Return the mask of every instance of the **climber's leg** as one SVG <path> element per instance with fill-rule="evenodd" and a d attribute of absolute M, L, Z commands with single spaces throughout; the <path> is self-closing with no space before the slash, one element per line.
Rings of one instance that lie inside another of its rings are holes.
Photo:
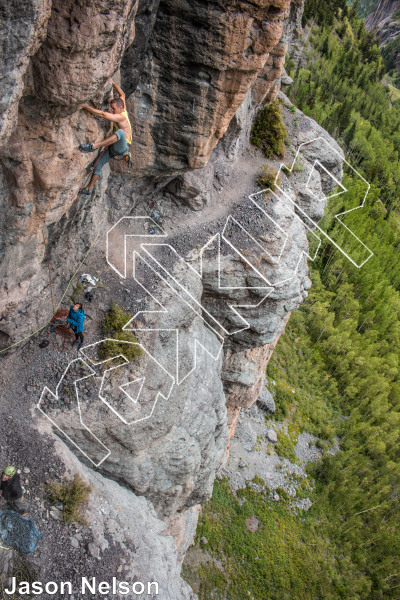
<path fill-rule="evenodd" d="M 108 146 L 115 143 L 118 139 L 118 137 L 115 132 L 112 135 L 105 139 L 99 142 L 92 144 L 92 146 L 94 150 L 99 148 L 103 146 Z"/>
<path fill-rule="evenodd" d="M 129 151 L 129 148 L 127 143 L 127 139 L 125 133 L 122 129 L 118 129 L 115 133 L 116 138 L 117 138 L 116 142 L 112 145 L 110 149 L 111 153 L 111 156 L 120 155 L 124 154 L 124 153 Z"/>
<path fill-rule="evenodd" d="M 96 162 L 91 179 L 84 189 L 80 193 L 88 195 L 99 177 L 101 173 L 102 168 L 110 159 L 110 152 L 108 148 L 107 148 Z"/>
<path fill-rule="evenodd" d="M 91 145 L 93 150 L 102 146 L 109 145 L 96 163 L 94 169 L 93 174 L 89 183 L 81 192 L 83 194 L 89 195 L 101 172 L 103 166 L 109 161 L 111 156 L 121 155 L 129 151 L 125 133 L 121 128 L 112 135 L 101 142 Z"/>
<path fill-rule="evenodd" d="M 96 163 L 93 171 L 94 175 L 95 175 L 99 176 L 104 165 L 109 162 L 110 158 L 110 152 L 109 148 L 106 148 L 99 158 Z"/>
<path fill-rule="evenodd" d="M 88 184 L 82 191 L 83 194 L 87 193 L 85 192 L 90 192 L 100 175 L 93 173 L 91 178 Z"/>

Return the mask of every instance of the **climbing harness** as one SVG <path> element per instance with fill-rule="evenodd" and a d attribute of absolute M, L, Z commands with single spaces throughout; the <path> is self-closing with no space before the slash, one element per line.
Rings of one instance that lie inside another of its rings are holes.
<path fill-rule="evenodd" d="M 116 155 L 112 156 L 113 159 L 117 161 L 126 161 L 129 168 L 132 166 L 132 156 L 130 151 L 129 148 L 126 152 L 120 155 Z"/>

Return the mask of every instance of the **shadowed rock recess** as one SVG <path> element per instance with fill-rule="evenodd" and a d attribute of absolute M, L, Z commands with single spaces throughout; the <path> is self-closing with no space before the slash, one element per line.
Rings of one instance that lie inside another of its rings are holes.
<path fill-rule="evenodd" d="M 299 0 L 210 1 L 159 0 L 80 0 L 19 0 L 2 9 L 2 43 L 6 57 L 0 73 L 5 94 L 1 102 L 0 199 L 1 256 L 0 343 L 4 349 L 45 325 L 53 313 L 51 294 L 57 304 L 102 224 L 104 231 L 82 270 L 93 269 L 112 286 L 119 279 L 104 260 L 105 232 L 123 216 L 149 215 L 154 202 L 165 219 L 166 239 L 195 269 L 199 269 L 201 247 L 223 229 L 229 214 L 251 234 L 244 242 L 241 230 L 230 222 L 231 244 L 211 242 L 203 254 L 202 274 L 188 276 L 181 262 L 172 256 L 167 269 L 185 280 L 202 311 L 191 311 L 161 279 L 146 282 L 168 313 L 142 313 L 141 329 L 179 329 L 182 384 L 173 386 L 168 399 L 158 400 L 151 418 L 129 426 L 99 401 L 86 381 L 80 390 L 83 420 L 111 452 L 92 478 L 93 488 L 109 500 L 118 486 L 123 486 L 124 503 L 143 495 L 147 501 L 137 503 L 142 524 L 148 513 L 147 549 L 137 550 L 135 563 L 148 565 L 151 548 L 161 548 L 160 534 L 174 536 L 178 553 L 167 545 L 173 583 L 161 598 L 195 598 L 179 577 L 178 563 L 193 538 L 200 504 L 210 497 L 216 474 L 221 470 L 241 407 L 249 407 L 259 397 L 268 361 L 291 313 L 304 299 L 310 286 L 306 258 L 308 229 L 286 201 L 270 201 L 262 214 L 247 196 L 254 191 L 255 177 L 264 159 L 249 146 L 250 127 L 259 108 L 277 96 L 289 38 L 298 33 L 303 5 Z M 108 132 L 104 124 L 79 108 L 86 102 L 105 109 L 112 95 L 111 78 L 120 82 L 127 95 L 127 106 L 133 127 L 133 168 L 117 161 L 103 169 L 103 175 L 92 196 L 77 196 L 91 158 L 77 150 L 80 143 L 101 139 Z M 63 426 L 63 430 L 89 455 L 91 441 L 73 412 L 67 391 L 55 405 L 44 397 L 46 409 Z M 157 332 L 137 335 L 148 351 L 172 371 L 176 349 L 174 336 Z M 333 188 L 314 171 L 309 193 L 296 200 L 316 220 L 323 216 L 324 204 L 317 197 Z M 131 313 L 156 307 L 153 300 L 128 277 L 123 283 L 132 300 L 127 307 Z M 139 370 L 150 390 L 160 390 L 165 382 L 152 364 L 141 358 Z M 304 118 L 304 137 L 296 140 L 295 146 L 318 135 L 335 144 L 311 119 Z M 317 156 L 323 163 L 323 149 L 316 147 L 302 157 L 306 174 Z M 341 159 L 327 156 L 325 166 L 339 178 L 342 174 Z M 296 201 L 295 178 L 306 175 L 299 173 L 286 181 L 288 197 Z M 50 432 L 49 421 L 35 412 L 34 427 Z M 110 389 L 127 381 L 127 374 L 116 368 Z M 97 319 L 92 317 L 91 344 L 101 339 Z M 249 306 L 240 312 L 249 324 L 245 330 L 231 304 Z M 247 188 L 232 177 L 239 165 Z M 195 364 L 194 338 L 209 351 L 198 350 Z M 57 380 L 38 382 L 54 390 Z M 133 533 L 125 536 L 125 544 L 136 543 Z M 105 293 L 105 311 L 114 297 Z M 135 527 L 130 511 L 125 526 Z M 66 448 L 59 459 L 67 463 Z M 108 210 L 108 225 L 102 223 Z M 4 361 L 14 354 L 3 353 Z"/>

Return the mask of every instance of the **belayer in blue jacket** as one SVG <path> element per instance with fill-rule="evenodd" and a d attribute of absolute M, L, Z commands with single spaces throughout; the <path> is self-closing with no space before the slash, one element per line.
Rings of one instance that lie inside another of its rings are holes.
<path fill-rule="evenodd" d="M 78 303 L 70 306 L 69 314 L 67 320 L 71 328 L 75 334 L 75 340 L 72 345 L 79 341 L 77 349 L 79 350 L 83 343 L 84 339 L 83 333 L 85 316 L 82 304 Z"/>

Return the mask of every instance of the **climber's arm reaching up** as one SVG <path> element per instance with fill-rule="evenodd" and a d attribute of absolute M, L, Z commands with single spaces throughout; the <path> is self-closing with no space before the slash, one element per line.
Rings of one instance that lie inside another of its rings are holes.
<path fill-rule="evenodd" d="M 121 88 L 113 81 L 112 82 L 113 87 L 119 96 L 124 102 L 124 107 L 126 108 L 125 98 L 125 94 Z"/>
<path fill-rule="evenodd" d="M 83 104 L 83 108 L 87 110 L 96 116 L 101 117 L 113 122 L 118 122 L 118 123 L 124 120 L 124 117 L 120 114 L 115 114 L 96 109 L 92 107 L 87 104 Z"/>

